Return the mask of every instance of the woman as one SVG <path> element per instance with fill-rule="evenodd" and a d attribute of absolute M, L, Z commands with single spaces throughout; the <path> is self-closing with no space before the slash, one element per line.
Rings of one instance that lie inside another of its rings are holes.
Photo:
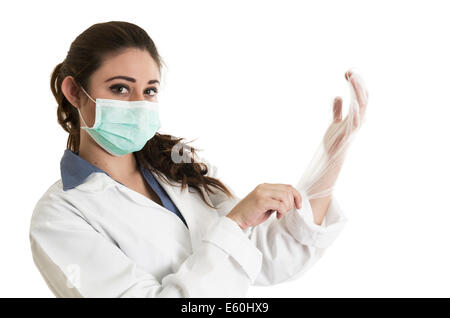
<path fill-rule="evenodd" d="M 265 183 L 258 186 L 242 200 L 228 187 L 218 179 L 216 166 L 196 160 L 195 149 L 191 149 L 190 160 L 179 160 L 180 139 L 158 133 L 159 126 L 157 93 L 160 84 L 162 61 L 153 42 L 144 30 L 131 23 L 113 21 L 92 25 L 74 40 L 64 61 L 56 66 L 51 77 L 51 89 L 57 101 L 58 122 L 69 134 L 67 146 L 61 160 L 61 179 L 54 183 L 36 204 L 30 226 L 30 240 L 34 262 L 51 290 L 58 297 L 244 297 L 250 285 L 272 285 L 296 278 L 318 260 L 340 231 L 346 220 L 334 197 L 330 195 L 309 200 L 307 188 L 298 190 L 290 185 Z M 338 168 L 325 175 L 328 182 L 334 183 Z M 186 148 L 181 155 L 186 159 Z M 277 218 L 271 217 L 275 210 Z"/>

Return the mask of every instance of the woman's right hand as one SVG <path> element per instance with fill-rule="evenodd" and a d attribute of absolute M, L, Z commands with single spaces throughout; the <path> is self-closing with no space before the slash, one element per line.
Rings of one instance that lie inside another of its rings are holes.
<path fill-rule="evenodd" d="M 277 210 L 277 218 L 280 219 L 288 212 L 295 208 L 300 209 L 302 204 L 302 198 L 298 190 L 290 184 L 274 184 L 264 183 L 259 185 L 236 205 L 226 216 L 233 220 L 244 230 L 248 227 L 253 227 L 267 220 L 274 211 Z"/>

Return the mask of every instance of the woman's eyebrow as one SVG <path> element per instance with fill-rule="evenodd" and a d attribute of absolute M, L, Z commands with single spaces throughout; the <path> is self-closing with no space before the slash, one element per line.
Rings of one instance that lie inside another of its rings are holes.
<path fill-rule="evenodd" d="M 136 81 L 135 79 L 127 76 L 118 75 L 120 76 L 115 76 L 110 78 L 105 81 L 106 82 L 110 81 L 114 79 L 122 79 L 135 83 Z M 158 83 L 158 84 L 161 83 L 157 80 L 151 80 L 147 83 L 149 84 Z"/>

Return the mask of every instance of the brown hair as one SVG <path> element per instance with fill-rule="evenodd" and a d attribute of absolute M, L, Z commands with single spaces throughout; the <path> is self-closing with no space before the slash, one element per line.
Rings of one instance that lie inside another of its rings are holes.
<path fill-rule="evenodd" d="M 132 23 L 120 21 L 112 21 L 93 25 L 77 36 L 72 43 L 64 61 L 56 66 L 52 72 L 50 84 L 52 92 L 58 104 L 57 111 L 58 122 L 68 134 L 67 148 L 75 152 L 79 152 L 80 140 L 80 120 L 77 110 L 65 97 L 61 89 L 62 82 L 66 76 L 73 76 L 76 82 L 89 92 L 91 74 L 101 66 L 103 60 L 108 54 L 117 53 L 128 48 L 138 48 L 148 51 L 158 66 L 161 75 L 161 65 L 165 64 L 160 56 L 154 43 L 145 30 Z M 173 147 L 181 141 L 181 151 L 185 151 L 183 139 L 156 132 L 141 150 L 134 153 L 136 159 L 148 169 L 155 172 L 167 182 L 171 180 L 181 183 L 181 190 L 188 186 L 197 190 L 206 204 L 214 209 L 205 199 L 204 193 L 200 189 L 201 185 L 209 193 L 213 192 L 210 187 L 223 191 L 228 197 L 233 198 L 232 194 L 222 182 L 215 178 L 207 176 L 208 166 L 204 163 L 195 160 L 196 148 L 189 147 L 191 152 L 190 159 L 177 163 L 173 161 L 171 156 Z M 186 154 L 181 154 L 182 158 L 186 158 Z"/>

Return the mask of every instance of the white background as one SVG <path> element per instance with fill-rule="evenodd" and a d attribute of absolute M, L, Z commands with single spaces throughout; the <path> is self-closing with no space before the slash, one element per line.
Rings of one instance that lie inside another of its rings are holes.
<path fill-rule="evenodd" d="M 345 111 L 350 93 L 343 75 L 348 68 L 357 67 L 369 90 L 369 102 L 365 123 L 352 145 L 335 190 L 336 195 L 349 220 L 345 229 L 318 263 L 296 281 L 268 287 L 252 287 L 247 297 L 450 297 L 449 208 L 448 199 L 449 127 L 450 21 L 445 1 L 156 1 L 110 1 L 10 1 L 2 5 L 0 20 L 2 32 L 1 68 L 1 201 L 0 240 L 1 244 L 0 297 L 54 297 L 32 261 L 28 235 L 30 218 L 35 204 L 52 183 L 60 178 L 59 163 L 66 145 L 67 135 L 56 121 L 56 103 L 50 91 L 50 73 L 63 60 L 74 38 L 94 23 L 118 20 L 132 22 L 144 28 L 155 42 L 168 68 L 160 99 L 162 106 L 162 132 L 196 141 L 190 145 L 204 150 L 198 153 L 219 167 L 219 174 L 242 198 L 261 182 L 296 184 L 312 156 L 331 118 L 331 101 L 336 95 L 343 96 Z"/>

